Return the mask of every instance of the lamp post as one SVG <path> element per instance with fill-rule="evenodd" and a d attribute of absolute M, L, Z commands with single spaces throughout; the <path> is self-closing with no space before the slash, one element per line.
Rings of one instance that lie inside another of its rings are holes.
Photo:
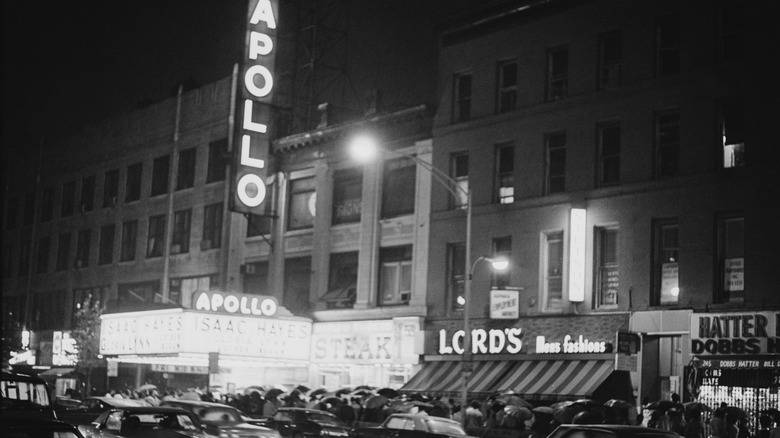
<path fill-rule="evenodd" d="M 447 174 L 436 168 L 430 163 L 422 160 L 415 155 L 379 148 L 373 138 L 365 135 L 361 135 L 354 138 L 350 144 L 350 153 L 357 161 L 366 162 L 373 160 L 380 150 L 388 154 L 411 159 L 430 172 L 433 178 L 445 187 L 452 196 L 456 199 L 465 194 L 466 206 L 466 221 L 464 281 L 463 324 L 464 331 L 461 376 L 462 381 L 461 394 L 461 403 L 462 421 L 465 427 L 466 421 L 465 411 L 468 404 L 468 383 L 471 366 L 472 355 L 470 322 L 471 284 L 474 269 L 479 261 L 490 261 L 494 269 L 501 270 L 508 268 L 508 261 L 488 258 L 482 255 L 471 264 L 472 205 L 471 188 L 465 189 L 459 185 L 457 181 Z"/>

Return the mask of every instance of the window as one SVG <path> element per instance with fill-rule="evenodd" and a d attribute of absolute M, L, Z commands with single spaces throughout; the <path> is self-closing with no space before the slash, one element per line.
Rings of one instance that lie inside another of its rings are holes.
<path fill-rule="evenodd" d="M 55 193 L 54 187 L 45 189 L 42 194 L 41 211 L 41 221 L 43 222 L 48 221 L 53 219 L 53 208 Z"/>
<path fill-rule="evenodd" d="M 472 77 L 471 73 L 455 74 L 453 88 L 454 99 L 453 118 L 453 122 L 461 122 L 469 120 L 471 117 L 471 105 L 472 83 Z"/>
<path fill-rule="evenodd" d="M 655 244 L 654 253 L 654 277 L 655 303 L 663 305 L 670 304 L 677 304 L 680 290 L 678 281 L 679 277 L 679 227 L 676 220 L 658 220 L 654 222 L 654 230 L 655 234 L 654 239 Z"/>
<path fill-rule="evenodd" d="M 137 220 L 123 222 L 122 229 L 122 238 L 120 252 L 120 262 L 132 261 L 135 260 L 136 254 L 137 224 L 138 225 Z"/>
<path fill-rule="evenodd" d="M 514 110 L 516 106 L 517 96 L 518 74 L 517 63 L 515 60 L 499 63 L 498 68 L 498 90 L 497 95 L 498 109 L 498 113 L 504 113 Z"/>
<path fill-rule="evenodd" d="M 206 250 L 221 247 L 222 223 L 223 203 L 216 203 L 204 207 L 204 221 L 202 238 L 201 243 L 201 250 Z"/>
<path fill-rule="evenodd" d="M 351 168 L 338 170 L 334 171 L 333 201 L 332 224 L 338 224 L 359 222 L 361 217 L 362 185 L 363 173 L 361 168 Z"/>
<path fill-rule="evenodd" d="M 681 31 L 679 17 L 669 17 L 658 19 L 656 23 L 656 75 L 660 77 L 669 75 L 679 73 L 681 69 L 680 58 Z"/>
<path fill-rule="evenodd" d="M 89 261 L 91 237 L 91 230 L 87 229 L 78 231 L 76 251 L 75 268 L 85 268 L 89 266 Z"/>
<path fill-rule="evenodd" d="M 288 229 L 293 230 L 313 227 L 314 219 L 316 212 L 316 185 L 314 177 L 309 177 L 290 181 L 290 201 L 289 210 Z"/>
<path fill-rule="evenodd" d="M 744 107 L 742 102 L 728 102 L 721 105 L 721 117 L 720 124 L 722 140 L 723 160 L 723 168 L 733 168 L 745 166 L 745 141 L 746 133 L 745 124 Z"/>
<path fill-rule="evenodd" d="M 90 176 L 83 179 L 82 178 L 81 198 L 81 212 L 88 212 L 94 210 L 95 184 L 96 180 L 95 176 Z"/>
<path fill-rule="evenodd" d="M 72 315 L 85 306 L 93 307 L 97 304 L 103 309 L 105 309 L 109 298 L 110 286 L 96 286 L 98 287 L 81 288 L 73 289 L 73 297 L 71 309 Z M 75 328 L 75 324 L 72 324 L 72 328 Z"/>
<path fill-rule="evenodd" d="M 253 294 L 267 294 L 268 288 L 268 261 L 247 263 L 243 267 L 243 274 L 244 293 Z"/>
<path fill-rule="evenodd" d="M 511 236 L 502 237 L 493 239 L 493 258 L 503 258 L 509 260 L 512 258 L 512 240 Z M 503 289 L 510 286 L 510 270 L 506 269 L 502 271 L 497 271 L 492 269 L 492 287 L 498 289 Z"/>
<path fill-rule="evenodd" d="M 147 258 L 160 257 L 163 255 L 163 251 L 165 234 L 165 215 L 150 216 L 148 226 L 147 247 L 146 256 Z"/>
<path fill-rule="evenodd" d="M 654 171 L 656 178 L 672 177 L 678 175 L 679 171 L 680 115 L 676 112 L 663 112 L 655 115 L 655 162 Z"/>
<path fill-rule="evenodd" d="M 194 292 L 199 291 L 206 291 L 211 290 L 212 285 L 216 287 L 218 283 L 216 276 L 198 276 L 200 277 L 178 278 L 171 278 L 169 284 L 169 302 L 176 304 L 182 304 L 183 297 L 191 297 Z"/>
<path fill-rule="evenodd" d="M 408 304 L 411 298 L 412 249 L 412 246 L 398 246 L 400 247 L 380 248 L 380 288 L 379 305 L 393 305 Z"/>
<path fill-rule="evenodd" d="M 206 175 L 206 184 L 219 181 L 224 181 L 226 176 L 226 165 L 227 143 L 227 138 L 209 143 L 207 174 Z"/>
<path fill-rule="evenodd" d="M 140 201 L 142 178 L 143 163 L 137 163 L 127 167 L 127 174 L 125 194 L 125 202 Z"/>
<path fill-rule="evenodd" d="M 294 314 L 305 314 L 309 312 L 311 300 L 310 296 L 311 286 L 311 276 L 312 268 L 311 257 L 301 257 L 285 259 L 284 271 L 284 281 L 285 289 L 283 299 L 283 305 Z"/>
<path fill-rule="evenodd" d="M 568 93 L 568 49 L 566 46 L 556 47 L 557 48 L 548 49 L 547 54 L 547 70 L 546 93 L 546 101 L 555 101 L 566 97 Z"/>
<path fill-rule="evenodd" d="M 618 229 L 609 227 L 597 227 L 594 234 L 596 240 L 595 244 L 596 252 L 595 258 L 596 268 L 596 306 L 600 308 L 615 308 L 618 304 L 619 270 L 617 251 Z"/>
<path fill-rule="evenodd" d="M 58 236 L 58 246 L 57 251 L 56 270 L 59 271 L 68 270 L 69 268 L 70 247 L 71 239 L 71 233 L 63 233 Z"/>
<path fill-rule="evenodd" d="M 28 276 L 30 267 L 31 248 L 32 242 L 30 241 L 23 241 L 20 246 L 19 261 L 19 276 L 24 277 Z"/>
<path fill-rule="evenodd" d="M 159 292 L 160 286 L 159 281 L 151 281 L 147 282 L 119 284 L 117 298 L 120 307 L 131 307 L 143 303 L 147 303 L 162 302 L 162 297 Z"/>
<path fill-rule="evenodd" d="M 543 267 L 543 301 L 546 309 L 558 309 L 562 307 L 563 303 L 563 231 L 556 231 L 544 235 L 543 255 L 542 259 Z"/>
<path fill-rule="evenodd" d="M 724 214 L 717 217 L 718 246 L 717 265 L 718 281 L 716 281 L 716 291 L 720 294 L 716 298 L 716 302 L 740 303 L 744 301 L 745 282 L 744 273 L 745 258 L 744 243 L 744 216 L 740 214 Z"/>
<path fill-rule="evenodd" d="M 271 217 L 263 215 L 247 214 L 247 237 L 252 237 L 264 235 L 269 235 L 271 231 Z"/>
<path fill-rule="evenodd" d="M 182 150 L 179 153 L 179 157 L 176 184 L 176 190 L 181 190 L 194 187 L 196 163 L 196 148 L 193 147 L 188 149 Z"/>
<path fill-rule="evenodd" d="M 63 187 L 61 207 L 61 217 L 66 217 L 71 216 L 74 212 L 76 181 L 66 183 Z"/>
<path fill-rule="evenodd" d="M 564 192 L 566 188 L 566 143 L 567 139 L 565 131 L 556 133 L 546 134 L 544 138 L 546 153 L 546 172 L 545 193 L 550 194 Z"/>
<path fill-rule="evenodd" d="M 615 30 L 607 33 L 600 34 L 598 38 L 598 89 L 606 89 L 619 87 L 622 83 L 622 34 L 620 30 Z"/>
<path fill-rule="evenodd" d="M 151 189 L 150 196 L 156 196 L 164 194 L 168 192 L 170 165 L 170 155 L 164 155 L 154 159 L 153 164 Z"/>
<path fill-rule="evenodd" d="M 465 243 L 452 243 L 447 246 L 448 268 L 448 294 L 451 311 L 463 311 L 465 300 L 464 294 L 465 292 Z"/>
<path fill-rule="evenodd" d="M 455 189 L 457 193 L 457 197 L 451 200 L 452 207 L 457 208 L 466 208 L 467 206 L 469 189 L 469 156 L 467 152 L 460 152 L 451 155 L 450 160 L 450 175 L 457 185 Z"/>
<path fill-rule="evenodd" d="M 604 186 L 619 183 L 620 177 L 620 125 L 616 123 L 600 125 L 598 128 L 598 158 L 597 162 L 598 168 L 598 186 Z"/>
<path fill-rule="evenodd" d="M 113 254 L 114 244 L 115 226 L 112 224 L 102 226 L 100 232 L 99 254 L 98 261 L 98 265 L 105 265 L 113 263 Z"/>
<path fill-rule="evenodd" d="M 20 199 L 17 197 L 13 197 L 8 200 L 7 208 L 5 228 L 9 230 L 16 228 L 17 224 L 19 209 L 19 205 Z"/>
<path fill-rule="evenodd" d="M 328 309 L 353 308 L 355 303 L 358 265 L 358 252 L 337 253 L 331 254 L 330 260 L 329 281 L 328 291 L 321 297 L 321 301 L 325 302 Z"/>
<path fill-rule="evenodd" d="M 65 328 L 65 316 L 66 312 L 62 310 L 67 308 L 67 293 L 64 289 L 59 291 L 37 292 L 33 294 L 32 313 L 32 329 L 41 330 L 47 330 L 51 329 L 60 330 Z"/>
<path fill-rule="evenodd" d="M 49 261 L 51 245 L 51 239 L 48 235 L 44 237 L 40 238 L 38 242 L 37 255 L 36 273 L 43 274 L 47 272 L 49 267 Z"/>
<path fill-rule="evenodd" d="M 412 158 L 400 158 L 398 159 L 389 160 L 384 163 L 384 175 L 382 191 L 382 218 L 384 219 L 414 213 L 414 207 L 416 188 L 416 164 Z"/>
<path fill-rule="evenodd" d="M 744 35 L 745 31 L 744 18 L 744 4 L 737 1 L 728 1 L 723 4 L 720 11 L 720 24 L 719 28 L 720 46 L 720 57 L 721 61 L 728 61 L 742 58 L 745 52 L 744 45 Z"/>
<path fill-rule="evenodd" d="M 116 205 L 118 197 L 119 179 L 119 169 L 114 169 L 109 171 L 105 172 L 104 177 L 103 195 L 102 204 L 102 208 L 112 207 Z"/>
<path fill-rule="evenodd" d="M 189 252 L 189 247 L 191 223 L 191 210 L 189 209 L 176 211 L 173 218 L 173 235 L 171 245 L 171 254 L 177 254 L 185 253 Z"/>
<path fill-rule="evenodd" d="M 501 204 L 510 204 L 514 202 L 514 145 L 511 143 L 503 143 L 496 145 L 494 154 L 495 156 L 496 180 L 496 194 L 497 202 Z"/>

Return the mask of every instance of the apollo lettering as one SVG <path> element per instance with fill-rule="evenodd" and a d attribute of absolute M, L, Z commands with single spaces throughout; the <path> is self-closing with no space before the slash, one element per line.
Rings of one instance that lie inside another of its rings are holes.
<path fill-rule="evenodd" d="M 523 344 L 522 338 L 523 333 L 521 328 L 507 328 L 503 329 L 492 329 L 488 331 L 481 329 L 476 329 L 471 331 L 471 349 L 472 354 L 495 354 L 504 353 L 515 354 L 521 351 Z M 449 339 L 446 330 L 443 329 L 439 331 L 439 354 L 464 354 L 464 330 L 456 331 Z"/>
<path fill-rule="evenodd" d="M 277 305 L 276 301 L 270 298 L 265 298 L 252 296 L 232 294 L 224 294 L 212 292 L 201 292 L 196 299 L 195 309 L 213 312 L 224 312 L 234 314 L 252 315 L 261 316 L 271 316 L 275 314 L 277 310 Z"/>

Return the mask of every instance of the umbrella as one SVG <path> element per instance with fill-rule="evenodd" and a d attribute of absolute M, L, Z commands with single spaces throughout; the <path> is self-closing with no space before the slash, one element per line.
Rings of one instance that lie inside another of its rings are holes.
<path fill-rule="evenodd" d="M 519 406 L 524 407 L 531 409 L 533 406 L 528 402 L 517 395 L 513 394 L 501 394 L 496 396 L 496 400 L 504 403 L 507 405 Z"/>
<path fill-rule="evenodd" d="M 152 384 L 145 384 L 136 388 L 136 391 L 139 392 L 149 391 L 157 389 L 157 386 Z"/>
<path fill-rule="evenodd" d="M 616 399 L 611 399 L 604 403 L 604 406 L 618 408 L 622 408 L 620 409 L 627 408 L 625 409 L 635 407 L 631 403 L 624 400 Z"/>
<path fill-rule="evenodd" d="M 343 403 L 344 402 L 340 397 L 334 396 L 328 396 L 320 400 L 320 403 L 329 403 L 332 405 L 339 405 Z"/>
<path fill-rule="evenodd" d="M 392 400 L 386 405 L 386 409 L 387 409 L 393 412 L 402 412 L 406 413 L 411 411 L 415 407 L 425 410 L 426 409 L 431 409 L 435 406 L 433 404 L 417 400 L 410 400 Z"/>
<path fill-rule="evenodd" d="M 542 414 L 552 415 L 553 413 L 553 408 L 548 406 L 541 406 L 537 407 L 533 407 L 532 412 Z"/>
<path fill-rule="evenodd" d="M 263 396 L 264 392 L 264 391 L 262 387 L 258 386 L 249 386 L 243 390 L 243 394 L 246 395 L 251 395 L 251 394 L 256 392 Z"/>
<path fill-rule="evenodd" d="M 374 391 L 375 388 L 371 386 L 367 385 L 360 385 L 355 388 L 355 391 L 362 390 Z"/>
<path fill-rule="evenodd" d="M 296 390 L 303 394 L 305 394 L 312 390 L 306 386 L 302 385 L 299 385 L 293 389 Z"/>
<path fill-rule="evenodd" d="M 391 399 L 399 396 L 399 392 L 396 390 L 392 388 L 386 387 L 387 388 L 382 388 L 377 390 L 376 393 Z"/>
<path fill-rule="evenodd" d="M 657 410 L 663 413 L 667 412 L 668 410 L 680 408 L 682 411 L 681 405 L 670 400 L 662 400 L 656 401 L 650 403 L 643 406 L 643 409 L 653 410 Z"/>
<path fill-rule="evenodd" d="M 551 406 L 553 410 L 553 418 L 562 424 L 566 424 L 571 423 L 575 415 L 588 410 L 596 411 L 607 408 L 594 400 L 582 399 L 574 401 L 565 401 L 556 403 Z"/>
<path fill-rule="evenodd" d="M 334 392 L 335 397 L 336 396 L 339 397 L 343 395 L 348 394 L 352 391 L 350 388 L 342 388 Z"/>
<path fill-rule="evenodd" d="M 692 402 L 688 402 L 683 404 L 685 412 L 697 411 L 701 413 L 704 412 L 708 412 L 712 411 L 712 408 L 705 404 L 701 402 L 694 401 Z"/>
<path fill-rule="evenodd" d="M 363 407 L 366 409 L 373 409 L 382 407 L 386 405 L 389 401 L 388 397 L 376 394 L 378 395 L 373 395 L 366 398 L 363 402 Z"/>
<path fill-rule="evenodd" d="M 327 393 L 327 389 L 323 388 L 319 388 L 319 389 L 312 390 L 312 391 L 308 393 L 309 398 L 313 399 L 319 396 L 323 395 Z"/>
<path fill-rule="evenodd" d="M 515 405 L 508 405 L 503 409 L 507 416 L 511 416 L 521 421 L 531 420 L 534 416 L 534 414 L 529 408 Z"/>
<path fill-rule="evenodd" d="M 270 399 L 277 398 L 286 391 L 276 388 L 271 388 L 266 392 L 265 397 L 266 399 Z"/>
<path fill-rule="evenodd" d="M 571 423 L 576 424 L 601 424 L 605 421 L 605 416 L 603 413 L 591 410 L 586 410 L 577 414 L 572 418 Z"/>

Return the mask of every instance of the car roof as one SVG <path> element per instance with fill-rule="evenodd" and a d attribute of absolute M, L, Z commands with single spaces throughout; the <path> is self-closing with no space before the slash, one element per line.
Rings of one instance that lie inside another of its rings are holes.
<path fill-rule="evenodd" d="M 186 405 L 194 406 L 209 407 L 218 407 L 223 408 L 227 407 L 235 410 L 236 408 L 227 404 L 211 402 L 204 401 L 186 400 L 175 399 L 173 400 L 164 400 L 160 403 L 166 403 Z"/>
<path fill-rule="evenodd" d="M 148 403 L 140 399 L 116 398 L 112 397 L 102 396 L 92 396 L 85 399 L 85 401 L 90 400 L 98 400 L 115 407 L 121 407 L 144 406 L 149 406 Z"/>
<path fill-rule="evenodd" d="M 128 413 L 182 413 L 192 415 L 191 412 L 181 408 L 174 407 L 160 406 L 156 407 L 152 406 L 130 406 L 126 407 L 117 407 L 113 409 L 118 410 L 122 410 Z"/>
<path fill-rule="evenodd" d="M 25 374 L 14 373 L 12 372 L 2 371 L 2 381 L 19 381 L 33 383 L 46 383 L 42 378 L 29 375 Z"/>
<path fill-rule="evenodd" d="M 324 414 L 325 415 L 335 416 L 334 414 L 330 412 L 317 409 L 304 408 L 296 407 L 281 407 L 276 410 L 278 411 L 294 411 L 308 413 Z"/>
<path fill-rule="evenodd" d="M 642 426 L 634 425 L 597 424 L 563 424 L 558 427 L 558 429 L 565 430 L 604 430 L 614 432 L 620 434 L 632 435 L 633 433 L 642 434 L 665 435 L 672 437 L 677 435 L 675 433 L 659 429 L 650 428 Z"/>

